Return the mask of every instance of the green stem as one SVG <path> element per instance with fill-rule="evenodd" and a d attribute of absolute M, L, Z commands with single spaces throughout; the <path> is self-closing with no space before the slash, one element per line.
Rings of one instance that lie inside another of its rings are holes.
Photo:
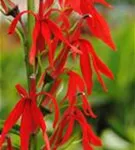
<path fill-rule="evenodd" d="M 33 69 L 29 62 L 29 52 L 32 42 L 32 37 L 31 39 L 32 35 L 33 28 L 35 21 L 32 15 L 30 14 L 28 14 L 28 18 L 27 23 L 28 24 L 27 27 L 28 31 L 27 36 L 27 38 L 25 42 L 25 48 L 24 46 L 25 52 L 25 61 L 27 73 L 28 87 L 29 89 L 30 87 L 30 76 L 32 75 L 33 71 Z M 27 9 L 33 11 L 34 11 L 34 4 L 35 6 L 34 0 L 28 0 L 27 3 Z"/>
<path fill-rule="evenodd" d="M 28 18 L 27 22 L 28 24 L 27 28 L 28 30 L 27 39 L 25 43 L 25 59 L 27 74 L 28 84 L 29 90 L 30 88 L 30 77 L 33 72 L 33 69 L 29 62 L 29 52 L 32 42 L 32 33 L 35 21 L 32 15 L 30 14 L 28 14 Z M 30 139 L 29 150 L 37 150 L 37 136 L 36 134 L 32 134 Z M 34 0 L 27 0 L 27 9 L 33 11 L 34 13 L 34 8 L 35 4 Z"/>
<path fill-rule="evenodd" d="M 36 133 L 31 135 L 30 144 L 29 150 L 37 150 L 37 137 Z"/>
<path fill-rule="evenodd" d="M 35 21 L 32 15 L 30 14 L 28 14 L 28 44 L 29 48 L 30 48 L 32 41 L 32 37 L 31 39 L 32 35 L 32 32 Z M 34 0 L 28 0 L 27 3 L 27 9 L 33 11 L 34 13 L 34 7 L 35 5 Z"/>

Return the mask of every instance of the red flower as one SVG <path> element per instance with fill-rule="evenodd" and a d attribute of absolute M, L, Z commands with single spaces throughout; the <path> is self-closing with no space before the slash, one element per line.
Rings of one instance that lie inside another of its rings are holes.
<path fill-rule="evenodd" d="M 82 129 L 83 137 L 82 136 L 83 149 L 86 150 L 93 150 L 92 146 L 90 144 L 94 145 L 95 146 L 101 146 L 102 144 L 101 140 L 96 136 L 92 130 L 91 126 L 88 124 L 85 118 L 80 110 L 76 108 L 76 113 L 75 111 L 76 115 L 76 119 L 80 125 Z"/>
<path fill-rule="evenodd" d="M 68 88 L 66 96 L 64 98 L 61 103 L 63 103 L 67 98 L 69 101 L 69 106 L 75 106 L 77 103 L 77 96 L 80 95 L 82 99 L 82 104 L 83 110 L 86 116 L 87 115 L 93 117 L 91 118 L 96 118 L 96 116 L 93 112 L 89 103 L 85 95 L 85 85 L 83 79 L 76 73 L 72 71 L 69 71 L 68 73 L 69 77 Z"/>
<path fill-rule="evenodd" d="M 29 140 L 30 135 L 35 132 L 35 131 L 39 126 L 42 130 L 44 139 L 46 143 L 47 147 L 48 150 L 50 149 L 50 144 L 49 146 L 48 138 L 46 132 L 46 126 L 43 117 L 42 113 L 41 113 L 39 108 L 37 106 L 36 101 L 38 96 L 41 95 L 46 95 L 50 97 L 53 102 L 55 106 L 55 112 L 56 110 L 54 125 L 55 126 L 58 120 L 59 116 L 58 106 L 56 100 L 49 94 L 45 92 L 37 93 L 36 95 L 36 87 L 35 78 L 31 78 L 31 85 L 29 94 L 20 84 L 16 85 L 16 88 L 18 92 L 21 97 L 20 101 L 17 104 L 13 110 L 10 114 L 7 120 L 5 121 L 4 128 L 3 128 L 0 140 L 0 147 L 1 147 L 9 130 L 10 130 L 20 117 L 21 117 L 20 137 L 21 139 L 21 150 L 28 150 Z"/>
<path fill-rule="evenodd" d="M 48 3 L 49 1 L 45 2 L 42 1 L 44 0 L 41 0 L 40 3 L 39 10 L 38 14 L 36 14 L 30 11 L 24 11 L 19 14 L 13 21 L 9 29 L 9 32 L 10 34 L 14 32 L 16 25 L 21 16 L 25 13 L 30 13 L 35 17 L 36 21 L 35 26 L 33 30 L 33 34 L 32 36 L 33 40 L 30 52 L 30 57 L 29 55 L 30 63 L 33 64 L 34 64 L 35 58 L 37 53 L 38 53 L 44 50 L 45 48 L 45 42 L 48 45 L 49 49 L 49 59 L 50 65 L 52 68 L 53 64 L 53 61 L 54 51 L 52 47 L 53 46 L 52 44 L 51 35 L 53 35 L 63 42 L 69 47 L 70 47 L 72 51 L 77 53 L 81 53 L 77 48 L 71 45 L 68 41 L 63 35 L 61 30 L 57 25 L 57 24 L 50 20 L 49 17 L 51 11 L 47 12 L 44 15 L 44 8 L 49 7 L 50 7 L 50 4 L 52 4 L 53 1 L 50 1 L 51 3 Z"/>
<path fill-rule="evenodd" d="M 60 146 L 67 142 L 71 136 L 72 134 L 75 123 L 76 120 L 80 125 L 82 129 L 82 139 L 83 149 L 86 150 L 93 150 L 91 144 L 97 146 L 101 146 L 102 144 L 100 139 L 96 136 L 92 130 L 91 126 L 88 124 L 82 112 L 76 107 L 69 107 L 64 113 L 62 118 L 58 126 L 58 127 L 50 139 L 50 144 L 53 145 L 54 145 L 53 150 L 55 150 Z"/>
<path fill-rule="evenodd" d="M 83 17 L 76 26 L 76 28 L 74 32 L 70 35 L 69 40 L 71 44 L 79 48 L 82 52 L 82 54 L 78 56 L 80 56 L 80 64 L 81 70 L 83 77 L 84 80 L 87 88 L 87 93 L 90 94 L 91 94 L 93 85 L 93 69 L 92 69 L 93 67 L 98 77 L 98 79 L 104 90 L 107 91 L 107 88 L 101 76 L 101 73 L 105 75 L 107 77 L 111 79 L 115 78 L 114 77 L 112 72 L 111 71 L 97 55 L 93 47 L 90 42 L 86 40 L 81 38 L 81 28 L 83 21 Z M 68 52 L 65 47 L 65 49 L 63 49 L 58 57 L 55 61 L 56 62 L 55 64 L 57 65 L 54 65 L 56 69 L 52 72 L 52 76 L 55 77 L 56 77 L 60 74 L 63 73 L 64 67 L 65 64 L 67 59 L 68 53 Z M 90 16 L 88 15 L 84 16 L 85 19 Z M 75 53 L 72 53 L 73 57 L 73 59 L 75 55 L 76 57 Z"/>
<path fill-rule="evenodd" d="M 61 82 L 61 79 L 58 79 L 54 81 L 54 83 L 51 88 L 49 92 L 49 94 L 53 95 L 54 96 L 55 96 Z M 47 96 L 42 103 L 43 106 L 46 106 L 50 101 L 51 97 Z"/>
<path fill-rule="evenodd" d="M 87 93 L 90 94 L 91 94 L 93 85 L 93 68 L 97 74 L 98 80 L 102 86 L 105 91 L 107 91 L 107 88 L 101 76 L 101 72 L 103 74 L 107 77 L 111 79 L 115 78 L 114 77 L 112 72 L 111 71 L 97 55 L 93 47 L 89 41 L 81 38 L 80 30 L 82 23 L 83 20 L 81 19 L 76 28 L 76 29 L 70 37 L 70 41 L 72 44 L 73 45 L 77 46 L 82 52 L 82 54 L 78 56 L 80 56 L 80 64 L 81 70 L 83 77 L 84 80 L 87 88 Z M 88 17 L 87 15 L 86 18 Z"/>
<path fill-rule="evenodd" d="M 90 94 L 92 89 L 91 89 L 93 84 L 92 81 L 92 69 L 90 61 L 91 63 L 92 61 L 93 67 L 97 75 L 98 79 L 98 80 L 102 86 L 105 91 L 107 91 L 106 85 L 105 84 L 100 74 L 102 73 L 103 74 L 107 77 L 111 79 L 115 78 L 114 77 L 111 71 L 102 61 L 97 55 L 94 50 L 94 49 L 90 43 L 90 42 L 84 39 L 80 39 L 80 49 L 81 49 L 83 53 L 84 54 L 80 55 L 80 64 L 82 72 L 85 82 L 87 86 L 88 92 Z"/>
<path fill-rule="evenodd" d="M 88 17 L 86 18 L 87 22 L 88 25 L 91 33 L 95 36 L 103 41 L 109 46 L 113 49 L 115 49 L 115 45 L 112 40 L 109 28 L 106 22 L 100 13 L 98 13 L 94 6 L 95 3 L 99 3 L 104 5 L 108 7 L 111 7 L 111 5 L 110 5 L 104 0 L 73 0 L 75 1 L 71 0 L 66 1 L 60 0 L 59 1 L 60 5 L 64 5 L 66 7 L 70 7 L 75 11 L 79 13 L 81 15 L 89 14 L 89 15 L 93 17 Z"/>
<path fill-rule="evenodd" d="M 82 23 L 83 20 L 81 19 L 77 25 L 76 29 L 72 34 L 70 37 L 70 43 L 72 43 L 72 45 L 79 47 L 79 48 L 82 52 L 82 54 L 78 56 L 80 56 L 80 64 L 81 70 L 85 84 L 87 88 L 87 93 L 90 94 L 91 94 L 93 85 L 93 68 L 96 73 L 98 78 L 98 80 L 102 86 L 105 91 L 107 91 L 107 88 L 101 76 L 101 73 L 105 75 L 107 77 L 111 79 L 115 78 L 114 77 L 112 72 L 111 71 L 97 55 L 93 47 L 90 42 L 86 40 L 81 38 L 80 30 Z M 64 61 L 66 61 L 66 56 L 67 58 L 66 54 L 65 57 Z M 64 66 L 62 66 L 62 69 L 63 69 Z M 60 71 L 62 72 L 64 70 Z M 87 16 L 86 17 L 87 19 Z M 74 56 L 74 53 L 73 54 Z"/>
<path fill-rule="evenodd" d="M 54 62 L 54 67 L 55 69 L 51 72 L 51 76 L 54 78 L 56 78 L 61 74 L 64 72 L 64 68 L 67 61 L 68 56 L 69 52 L 67 47 L 64 47 L 61 51 L 57 57 Z"/>
<path fill-rule="evenodd" d="M 12 147 L 12 145 L 10 137 L 7 137 L 8 150 L 13 150 Z"/>

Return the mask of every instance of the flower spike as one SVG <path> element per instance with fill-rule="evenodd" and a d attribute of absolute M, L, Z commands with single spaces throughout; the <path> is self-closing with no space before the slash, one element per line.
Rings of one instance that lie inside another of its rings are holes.
<path fill-rule="evenodd" d="M 102 143 L 100 139 L 93 131 L 92 126 L 88 123 L 87 118 L 91 118 L 89 122 L 97 117 L 93 111 L 87 96 L 92 94 L 94 85 L 93 78 L 93 74 L 95 73 L 99 82 L 104 90 L 104 92 L 108 90 L 102 76 L 103 75 L 110 79 L 114 79 L 113 73 L 97 54 L 90 42 L 82 37 L 82 29 L 84 21 L 88 24 L 88 28 L 92 35 L 96 37 L 106 44 L 115 51 L 116 48 L 111 36 L 110 30 L 103 16 L 98 11 L 95 5 L 100 4 L 110 8 L 112 6 L 105 0 L 58 0 L 58 5 L 53 7 L 55 0 L 39 0 L 38 12 L 30 11 L 35 9 L 28 2 L 28 10 L 19 12 L 18 6 L 14 4 L 11 0 L 0 0 L 0 5 L 1 5 L 5 15 L 10 15 L 14 18 L 9 28 L 8 34 L 13 34 L 19 22 L 21 24 L 22 30 L 21 34 L 23 37 L 25 50 L 26 65 L 28 73 L 28 85 L 29 89 L 28 91 L 18 83 L 16 86 L 16 90 L 21 98 L 17 103 L 5 122 L 0 137 L 0 150 L 1 150 L 5 141 L 7 145 L 6 149 L 13 150 L 12 144 L 8 134 L 14 125 L 19 121 L 20 138 L 20 150 L 26 150 L 31 149 L 31 140 L 32 135 L 37 135 L 39 130 L 41 130 L 43 139 L 45 144 L 41 149 L 46 150 L 56 150 L 68 141 L 74 133 L 73 131 L 76 126 L 79 125 L 82 133 L 81 135 L 81 139 L 83 150 L 94 150 L 94 146 L 102 146 Z M 57 92 L 63 80 L 65 74 L 68 78 L 66 94 L 60 103 L 60 107 L 66 100 L 67 102 L 62 109 L 62 115 L 60 119 L 59 102 L 55 99 L 59 93 Z M 45 115 L 49 114 L 54 111 L 53 127 L 54 129 L 50 137 L 48 137 L 46 123 L 44 119 Z M 24 14 L 28 14 L 35 19 L 34 24 L 32 29 L 29 17 L 28 18 L 26 24 L 30 25 L 30 31 L 32 30 L 31 40 L 27 33 L 27 28 L 25 28 L 22 18 L 21 18 Z M 74 70 L 74 64 L 68 62 L 69 58 L 73 59 L 74 63 L 78 63 L 77 59 L 79 58 L 79 64 L 81 75 Z M 78 14 L 78 21 L 75 22 L 71 20 L 73 13 Z M 46 58 L 47 63 L 43 64 Z M 30 40 L 32 42 L 26 42 Z M 72 66 L 68 66 L 72 64 Z M 81 104 L 80 106 L 79 100 Z"/>

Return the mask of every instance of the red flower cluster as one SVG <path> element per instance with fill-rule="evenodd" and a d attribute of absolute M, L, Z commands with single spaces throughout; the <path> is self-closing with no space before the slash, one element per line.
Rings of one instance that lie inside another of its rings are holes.
<path fill-rule="evenodd" d="M 101 140 L 93 133 L 92 128 L 88 123 L 85 116 L 89 116 L 93 118 L 96 118 L 88 101 L 86 95 L 90 95 L 92 93 L 93 85 L 93 72 L 95 72 L 100 83 L 106 92 L 107 88 L 101 76 L 101 73 L 110 79 L 114 78 L 111 71 L 97 55 L 91 43 L 87 40 L 81 37 L 81 28 L 85 20 L 92 35 L 100 39 L 113 49 L 116 49 L 110 34 L 109 28 L 102 15 L 97 10 L 95 7 L 96 2 L 102 4 L 108 7 L 112 7 L 104 0 L 59 0 L 59 9 L 53 8 L 54 0 L 40 0 L 39 5 L 39 10 L 37 14 L 29 10 L 24 11 L 18 14 L 11 23 L 9 30 L 9 34 L 11 34 L 15 31 L 18 21 L 22 21 L 21 17 L 24 13 L 28 13 L 34 16 L 35 20 L 32 37 L 32 43 L 29 55 L 29 62 L 36 70 L 37 75 L 36 80 L 38 80 L 40 86 L 46 86 L 46 80 L 48 73 L 52 80 L 52 85 L 48 93 L 43 91 L 43 87 L 41 92 L 37 93 L 35 77 L 31 79 L 31 86 L 28 94 L 25 89 L 19 85 L 15 86 L 21 98 L 9 116 L 5 123 L 1 134 L 0 143 L 0 149 L 4 142 L 9 131 L 21 116 L 20 130 L 21 146 L 21 150 L 28 150 L 29 140 L 31 134 L 36 133 L 37 129 L 41 128 L 43 133 L 43 137 L 46 144 L 44 148 L 48 150 L 52 149 L 55 150 L 66 142 L 71 137 L 75 123 L 76 122 L 79 124 L 82 130 L 82 144 L 84 150 L 91 150 L 93 149 L 92 145 L 101 146 L 102 144 Z M 48 105 L 54 104 L 54 108 L 55 114 L 53 127 L 56 128 L 49 139 L 46 132 L 46 126 L 43 117 L 44 117 L 40 109 L 37 104 L 39 104 L 38 97 L 43 96 L 41 105 L 44 107 Z M 60 104 L 61 106 L 68 99 L 68 106 L 63 115 L 59 120 L 59 110 L 57 102 L 54 97 L 56 94 L 58 88 L 62 81 L 61 75 L 65 74 L 68 76 L 68 87 L 67 92 Z M 72 69 L 67 67 L 66 64 L 70 55 L 75 61 L 79 56 L 82 77 Z M 75 25 L 71 26 L 70 17 L 75 12 L 80 15 L 80 20 Z M 47 56 L 49 64 L 46 68 L 44 72 L 39 72 L 39 69 L 42 65 L 42 63 Z M 77 107 L 78 101 L 81 97 L 82 104 L 82 110 Z M 51 17 L 54 12 L 59 15 L 52 21 Z M 6 6 L 3 0 L 1 0 L 2 6 L 6 12 Z M 40 65 L 36 58 L 40 57 Z"/>
<path fill-rule="evenodd" d="M 55 150 L 60 146 L 64 144 L 68 141 L 71 136 L 75 125 L 75 121 L 78 122 L 82 129 L 82 139 L 83 149 L 86 150 L 93 150 L 91 144 L 95 146 L 101 146 L 102 144 L 101 140 L 94 134 L 91 127 L 87 122 L 82 112 L 76 107 L 69 107 L 64 113 L 62 118 L 59 124 L 57 129 L 56 129 L 54 133 L 50 139 L 50 144 L 53 145 L 53 148 L 51 149 Z M 66 131 L 63 130 L 67 129 L 66 130 Z"/>
<path fill-rule="evenodd" d="M 41 128 L 43 133 L 43 137 L 47 145 L 47 149 L 49 150 L 50 148 L 49 142 L 48 141 L 48 137 L 46 133 L 46 126 L 44 121 L 43 116 L 40 110 L 37 106 L 36 101 L 37 101 L 37 97 L 41 95 L 46 95 L 50 97 L 53 102 L 55 106 L 55 112 L 54 128 L 59 118 L 59 111 L 57 103 L 54 97 L 53 97 L 49 94 L 45 92 L 36 93 L 36 87 L 35 78 L 32 77 L 31 80 L 31 84 L 30 91 L 28 94 L 26 91 L 20 84 L 16 85 L 16 88 L 21 98 L 15 107 L 10 114 L 5 123 L 2 132 L 0 140 L 0 147 L 1 147 L 9 130 L 10 130 L 20 117 L 21 117 L 21 126 L 20 130 L 21 146 L 21 150 L 28 150 L 29 142 L 29 138 L 31 134 L 36 132 L 37 128 L 39 127 Z"/>
<path fill-rule="evenodd" d="M 42 52 L 45 48 L 45 42 L 49 48 L 49 58 L 50 66 L 53 67 L 53 61 L 55 48 L 54 50 L 53 47 L 54 42 L 52 42 L 51 37 L 52 36 L 57 37 L 57 39 L 62 41 L 63 42 L 73 50 L 73 52 L 81 53 L 80 52 L 76 47 L 73 47 L 63 35 L 61 29 L 52 21 L 49 18 L 51 11 L 49 12 L 44 13 L 45 7 L 47 10 L 49 6 L 50 8 L 51 3 L 48 5 L 47 1 L 44 5 L 43 0 L 41 0 L 40 3 L 39 10 L 38 14 L 36 14 L 30 11 L 24 11 L 19 14 L 14 20 L 11 25 L 9 31 L 10 34 L 14 32 L 16 25 L 20 18 L 24 13 L 30 13 L 35 17 L 36 21 L 35 26 L 33 30 L 33 35 L 32 37 L 33 41 L 30 52 L 30 63 L 33 64 L 35 60 L 35 58 L 38 53 L 38 52 Z M 58 40 L 54 41 L 57 42 L 57 41 Z"/>
<path fill-rule="evenodd" d="M 81 96 L 82 100 L 82 106 L 84 114 L 93 118 L 96 118 L 96 116 L 93 112 L 91 107 L 90 104 L 89 104 L 84 92 L 85 90 L 85 85 L 83 81 L 80 76 L 76 73 L 72 71 L 68 71 L 67 73 L 69 76 L 69 80 L 67 93 L 63 100 L 61 101 L 64 102 L 68 97 L 69 102 L 69 106 L 65 111 L 57 128 L 50 139 L 50 144 L 53 145 L 53 149 L 55 150 L 56 149 L 60 146 L 67 142 L 69 138 L 70 138 L 73 131 L 74 125 L 76 120 L 79 123 L 82 129 L 82 135 L 83 133 L 82 141 L 84 149 L 84 150 L 91 149 L 93 148 L 89 145 L 92 144 L 96 146 L 101 146 L 101 140 L 93 133 L 91 128 L 89 124 L 87 122 L 82 112 L 76 107 L 77 101 L 77 97 L 80 96 Z M 64 130 L 64 129 L 66 129 L 65 133 Z"/>

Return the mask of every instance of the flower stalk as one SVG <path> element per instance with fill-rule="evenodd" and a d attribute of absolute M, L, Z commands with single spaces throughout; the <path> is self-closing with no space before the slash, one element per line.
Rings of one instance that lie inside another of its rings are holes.
<path fill-rule="evenodd" d="M 27 75 L 28 87 L 29 90 L 30 88 L 30 76 L 32 75 L 33 71 L 33 67 L 30 65 L 29 60 L 29 53 L 32 41 L 31 35 L 32 37 L 32 32 L 35 20 L 34 22 L 34 20 L 33 16 L 28 13 L 27 26 L 27 36 L 24 42 L 25 47 L 24 45 L 25 58 L 25 62 Z M 34 0 L 28 0 L 27 3 L 27 7 L 28 11 L 34 11 L 34 5 L 35 7 Z"/>
<path fill-rule="evenodd" d="M 33 15 L 32 17 L 29 13 L 28 15 L 27 25 L 27 38 L 25 42 L 26 45 L 25 50 L 25 60 L 27 75 L 28 88 L 30 91 L 30 76 L 32 75 L 33 71 L 33 67 L 30 65 L 29 60 L 29 53 L 32 41 L 32 33 L 35 20 L 34 21 Z M 29 149 L 32 150 L 37 150 L 37 137 L 36 133 L 33 133 L 30 138 Z M 28 0 L 27 3 L 27 10 L 30 11 L 34 11 L 35 5 L 35 4 L 34 0 Z"/>
<path fill-rule="evenodd" d="M 37 150 L 37 135 L 36 134 L 38 133 L 33 133 L 31 136 L 29 148 L 29 150 Z"/>

